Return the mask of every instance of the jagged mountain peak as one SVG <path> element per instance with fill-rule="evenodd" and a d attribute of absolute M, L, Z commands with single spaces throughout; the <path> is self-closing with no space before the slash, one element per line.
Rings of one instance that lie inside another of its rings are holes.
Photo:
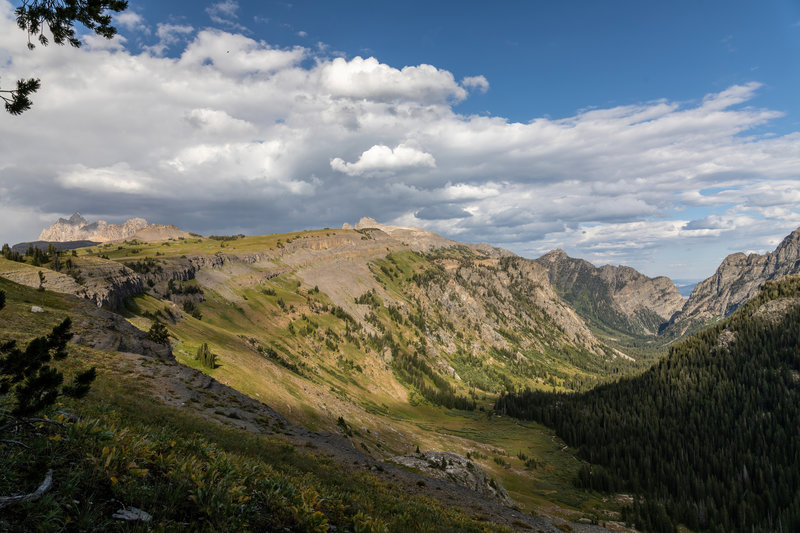
<path fill-rule="evenodd" d="M 569 258 L 568 254 L 561 248 L 557 248 L 552 250 L 551 250 L 539 258 L 542 261 L 549 261 L 565 259 Z"/>
<path fill-rule="evenodd" d="M 69 219 L 59 218 L 57 222 L 42 231 L 39 236 L 38 241 L 64 242 L 84 240 L 98 242 L 105 242 L 130 238 L 138 231 L 149 226 L 144 218 L 132 218 L 121 224 L 110 224 L 103 220 L 91 223 L 76 211 Z"/>
<path fill-rule="evenodd" d="M 369 217 L 362 217 L 359 221 L 355 226 L 356 229 L 360 229 L 378 227 L 383 226 L 373 218 Z"/>
<path fill-rule="evenodd" d="M 782 240 L 773 253 L 774 255 L 781 256 L 785 256 L 786 253 L 796 257 L 800 256 L 800 228 L 797 228 Z"/>
<path fill-rule="evenodd" d="M 674 335 L 682 335 L 690 328 L 707 322 L 715 317 L 724 317 L 730 315 L 745 302 L 757 294 L 762 284 L 766 281 L 778 279 L 787 275 L 800 274 L 800 228 L 797 228 L 784 238 L 774 251 L 763 254 L 752 253 L 748 255 L 741 252 L 730 254 L 725 258 L 712 276 L 697 284 L 682 310 L 673 320 L 669 327 Z"/>
<path fill-rule="evenodd" d="M 88 224 L 88 222 L 80 213 L 76 211 L 69 219 L 59 218 L 57 223 L 68 224 L 74 226 L 83 226 Z"/>

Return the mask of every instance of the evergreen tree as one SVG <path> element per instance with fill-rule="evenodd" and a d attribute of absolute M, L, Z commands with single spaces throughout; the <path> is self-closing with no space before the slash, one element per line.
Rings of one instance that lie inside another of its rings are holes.
<path fill-rule="evenodd" d="M 165 345 L 169 344 L 169 335 L 168 331 L 163 323 L 155 321 L 151 326 L 148 332 L 147 336 L 150 340 L 159 344 L 163 344 Z"/>
<path fill-rule="evenodd" d="M 195 358 L 197 360 L 201 363 L 201 365 L 207 368 L 212 369 L 216 368 L 216 355 L 211 352 L 207 344 L 208 343 L 203 343 L 198 349 Z"/>
<path fill-rule="evenodd" d="M 13 395 L 10 411 L 0 410 L 0 418 L 30 416 L 44 408 L 53 404 L 60 395 L 78 398 L 85 396 L 96 376 L 95 367 L 77 374 L 71 384 L 63 386 L 63 374 L 48 364 L 52 360 L 57 362 L 67 357 L 66 344 L 72 336 L 70 318 L 66 318 L 60 324 L 54 327 L 49 335 L 36 338 L 30 341 L 24 350 L 19 349 L 14 340 L 0 344 L 0 396 Z"/>
<path fill-rule="evenodd" d="M 121 12 L 127 8 L 127 0 L 25 0 L 14 10 L 18 26 L 27 33 L 29 49 L 35 48 L 32 38 L 45 47 L 50 42 L 44 31 L 48 29 L 55 43 L 61 45 L 68 43 L 74 47 L 80 47 L 81 43 L 75 34 L 74 24 L 79 23 L 103 37 L 110 39 L 116 34 L 116 28 L 111 25 L 112 19 L 110 12 Z M 18 79 L 16 89 L 0 90 L 0 97 L 4 102 L 6 111 L 13 115 L 19 115 L 31 107 L 30 95 L 36 92 L 40 87 L 40 79 Z"/>

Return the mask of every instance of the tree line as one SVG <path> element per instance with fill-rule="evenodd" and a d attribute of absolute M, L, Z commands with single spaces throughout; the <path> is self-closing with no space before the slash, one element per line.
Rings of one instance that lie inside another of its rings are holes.
<path fill-rule="evenodd" d="M 800 296 L 800 277 L 765 283 L 760 294 L 729 320 L 709 328 L 672 347 L 668 356 L 642 375 L 607 384 L 581 394 L 560 394 L 531 391 L 501 396 L 495 405 L 497 410 L 519 418 L 535 420 L 551 427 L 590 464 L 583 467 L 575 481 L 578 486 L 604 491 L 628 491 L 638 495 L 633 506 L 626 510 L 626 520 L 637 528 L 653 531 L 674 531 L 679 523 L 693 530 L 722 531 L 800 531 L 800 325 L 800 306 L 795 305 L 774 316 L 756 310 L 773 299 Z"/>

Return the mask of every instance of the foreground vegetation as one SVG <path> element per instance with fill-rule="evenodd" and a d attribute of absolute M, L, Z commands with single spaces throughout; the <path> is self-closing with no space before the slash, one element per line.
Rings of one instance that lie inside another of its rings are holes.
<path fill-rule="evenodd" d="M 674 531 L 678 523 L 695 530 L 726 531 L 800 531 L 800 375 L 800 277 L 765 283 L 760 294 L 729 319 L 707 329 L 672 347 L 669 356 L 639 377 L 624 379 L 581 394 L 556 394 L 531 391 L 503 396 L 495 405 L 498 410 L 520 418 L 536 420 L 554 428 L 568 444 L 579 448 L 581 457 L 594 464 L 581 469 L 576 481 L 580 486 L 605 491 L 632 491 L 640 496 L 626 518 L 638 528 L 655 531 Z"/>
<path fill-rule="evenodd" d="M 89 364 L 98 366 L 98 377 L 88 396 L 82 400 L 63 399 L 55 406 L 21 424 L 0 424 L 0 496 L 33 492 L 51 472 L 53 487 L 37 500 L 9 505 L 0 516 L 0 529 L 14 531 L 96 531 L 142 529 L 227 531 L 258 530 L 329 531 L 334 527 L 339 531 L 496 531 L 497 526 L 473 521 L 471 517 L 424 497 L 407 495 L 400 487 L 382 481 L 366 472 L 347 469 L 330 458 L 314 454 L 313 447 L 298 448 L 279 436 L 255 435 L 201 418 L 189 410 L 167 407 L 153 399 L 146 383 L 130 383 L 114 369 L 108 354 L 70 345 L 70 356 L 55 363 L 68 376 Z M 46 334 L 61 318 L 80 312 L 79 302 L 71 298 L 29 289 L 0 279 L 6 307 L 0 311 L 0 328 L 4 339 L 23 340 Z M 143 510 L 153 518 L 148 522 L 127 523 L 112 516 L 125 508 Z M 42 306 L 46 312 L 30 314 L 31 305 Z M 0 396 L 2 406 L 14 401 L 8 395 Z"/>
<path fill-rule="evenodd" d="M 0 491 L 7 495 L 24 487 L 36 487 L 51 468 L 57 486 L 38 501 L 18 504 L 5 510 L 0 521 L 0 530 L 24 530 L 31 526 L 43 531 L 77 530 L 93 532 L 127 528 L 126 523 L 113 519 L 113 514 L 128 506 L 144 510 L 153 517 L 148 527 L 170 530 L 242 531 L 255 530 L 327 531 L 334 525 L 339 531 L 419 531 L 430 530 L 481 531 L 495 528 L 474 523 L 470 517 L 425 498 L 406 495 L 399 487 L 385 484 L 367 473 L 346 472 L 333 460 L 315 455 L 274 438 L 260 437 L 221 427 L 139 398 L 117 396 L 109 407 L 104 393 L 94 395 L 87 406 L 66 405 L 61 408 L 81 418 L 72 422 L 64 414 L 51 417 L 53 423 L 36 423 L 21 436 L 29 448 L 5 444 Z"/>

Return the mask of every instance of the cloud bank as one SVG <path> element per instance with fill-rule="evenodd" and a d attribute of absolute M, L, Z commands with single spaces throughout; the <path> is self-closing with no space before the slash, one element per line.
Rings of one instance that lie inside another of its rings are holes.
<path fill-rule="evenodd" d="M 490 83 L 480 74 L 457 82 L 451 72 L 429 65 L 392 67 L 373 57 L 328 57 L 318 48 L 281 48 L 249 37 L 236 27 L 236 2 L 217 3 L 208 10 L 229 31 L 163 24 L 147 29 L 141 16 L 127 15 L 122 28 L 135 28 L 155 41 L 138 52 L 129 51 L 123 38 L 102 46 L 90 43 L 78 50 L 47 46 L 29 52 L 12 19 L 9 3 L 0 1 L 0 82 L 36 75 L 44 82 L 33 109 L 19 118 L 1 118 L 0 199 L 4 230 L 0 240 L 17 241 L 35 237 L 42 225 L 75 210 L 112 220 L 141 215 L 155 222 L 174 223 L 192 231 L 261 233 L 333 226 L 369 215 L 383 222 L 421 226 L 460 240 L 489 242 L 532 257 L 558 246 L 595 262 L 625 262 L 654 273 L 690 272 L 692 261 L 706 261 L 712 271 L 724 249 L 721 238 L 736 233 L 748 248 L 764 248 L 800 224 L 800 133 L 759 135 L 780 112 L 748 106 L 761 87 L 755 82 L 733 86 L 690 102 L 659 101 L 583 111 L 562 119 L 536 118 L 523 124 L 498 117 L 459 114 L 457 105 L 473 91 L 488 91 Z"/>

